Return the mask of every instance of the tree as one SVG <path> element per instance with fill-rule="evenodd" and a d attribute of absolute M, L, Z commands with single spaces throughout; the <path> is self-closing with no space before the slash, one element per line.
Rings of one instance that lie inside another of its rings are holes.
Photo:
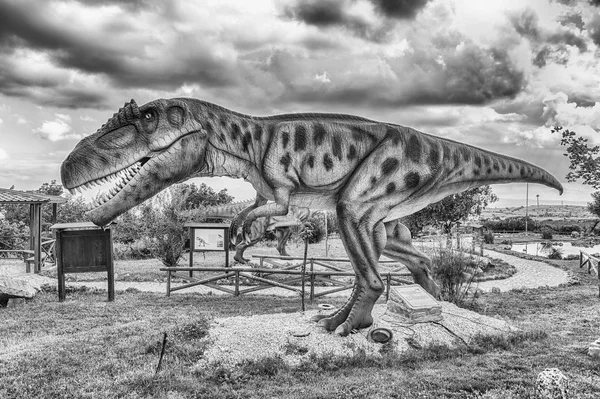
<path fill-rule="evenodd" d="M 584 185 L 590 185 L 596 189 L 600 189 L 600 159 L 598 155 L 600 152 L 600 146 L 589 147 L 588 139 L 579 136 L 574 132 L 559 126 L 552 128 L 552 133 L 561 133 L 561 139 L 560 144 L 566 148 L 566 152 L 564 156 L 568 157 L 570 162 L 570 172 L 566 175 L 567 181 L 572 182 L 582 178 Z"/>
<path fill-rule="evenodd" d="M 483 186 L 449 196 L 436 203 L 430 205 L 414 214 L 402 219 L 402 222 L 407 225 L 413 234 L 421 230 L 427 225 L 432 225 L 443 228 L 444 233 L 449 234 L 455 225 L 473 215 L 480 215 L 483 210 L 490 204 L 498 200 L 497 196 L 493 193 L 490 186 Z"/>
<path fill-rule="evenodd" d="M 593 214 L 599 217 L 600 217 L 600 191 L 597 191 L 593 193 L 592 194 L 593 201 L 587 204 L 587 209 Z"/>
<path fill-rule="evenodd" d="M 184 204 L 184 208 L 197 208 L 201 206 L 206 207 L 220 205 L 229 203 L 233 201 L 233 197 L 228 194 L 227 189 L 223 189 L 217 193 L 203 182 L 199 187 L 192 183 L 193 184 L 181 184 L 177 186 L 177 190 L 187 193 Z"/>

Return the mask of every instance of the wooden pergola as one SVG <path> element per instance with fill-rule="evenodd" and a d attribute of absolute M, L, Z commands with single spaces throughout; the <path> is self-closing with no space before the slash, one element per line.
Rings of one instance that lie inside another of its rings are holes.
<path fill-rule="evenodd" d="M 30 219 L 29 224 L 30 230 L 29 243 L 29 247 L 33 254 L 34 273 L 40 273 L 42 264 L 42 240 L 41 236 L 42 226 L 42 216 L 41 209 L 44 204 L 52 205 L 52 224 L 56 223 L 57 211 L 58 204 L 64 203 L 68 200 L 62 197 L 44 194 L 36 192 L 30 192 L 0 188 L 0 204 L 30 204 Z M 27 272 L 29 272 L 29 263 L 27 263 Z"/>

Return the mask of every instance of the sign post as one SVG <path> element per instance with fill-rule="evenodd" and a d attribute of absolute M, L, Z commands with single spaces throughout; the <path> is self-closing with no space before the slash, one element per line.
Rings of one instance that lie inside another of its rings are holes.
<path fill-rule="evenodd" d="M 183 225 L 189 229 L 190 244 L 189 267 L 193 268 L 193 262 L 194 252 L 216 251 L 225 252 L 225 267 L 229 267 L 229 230 L 230 228 L 228 224 L 212 223 L 187 223 Z M 190 270 L 190 277 L 193 277 L 193 271 Z"/>

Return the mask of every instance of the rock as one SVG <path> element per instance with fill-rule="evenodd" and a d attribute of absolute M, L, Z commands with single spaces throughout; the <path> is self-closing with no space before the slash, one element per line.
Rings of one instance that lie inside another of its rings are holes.
<path fill-rule="evenodd" d="M 491 292 L 494 293 L 500 293 L 501 291 L 499 287 L 492 287 Z"/>
<path fill-rule="evenodd" d="M 25 298 L 30 299 L 34 297 L 39 289 L 40 288 L 33 285 L 27 281 L 22 279 L 18 279 L 5 276 L 0 276 L 0 297 L 11 298 Z"/>
<path fill-rule="evenodd" d="M 13 307 L 17 307 L 24 304 L 25 302 L 25 298 L 9 298 L 7 303 L 6 307 L 10 308 Z"/>
<path fill-rule="evenodd" d="M 597 340 L 591 344 L 588 350 L 588 355 L 599 360 L 600 360 L 600 339 Z"/>
<path fill-rule="evenodd" d="M 395 287 L 390 290 L 390 295 L 387 304 L 387 314 L 396 318 L 398 323 L 403 323 L 410 324 L 437 321 L 443 320 L 441 304 L 420 286 L 416 284 L 410 285 Z"/>
<path fill-rule="evenodd" d="M 538 399 L 569 399 L 569 388 L 568 379 L 558 368 L 547 368 L 538 374 L 535 385 L 535 392 L 534 397 Z"/>

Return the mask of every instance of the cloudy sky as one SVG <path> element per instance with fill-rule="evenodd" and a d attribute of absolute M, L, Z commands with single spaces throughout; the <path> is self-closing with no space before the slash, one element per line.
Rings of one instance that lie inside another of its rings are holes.
<path fill-rule="evenodd" d="M 343 112 L 399 124 L 521 158 L 544 167 L 562 181 L 569 168 L 557 135 L 550 132 L 553 125 L 567 126 L 600 145 L 600 0 L 259 0 L 171 1 L 131 0 L 0 0 L 0 186 L 33 189 L 59 176 L 59 165 L 79 139 L 94 132 L 126 101 L 134 98 L 139 105 L 157 98 L 184 96 L 201 98 L 241 112 L 258 115 L 294 112 Z M 589 187 L 566 183 L 563 197 L 542 186 L 530 185 L 530 199 L 539 194 L 541 203 L 589 201 Z M 250 185 L 222 178 L 201 180 L 218 190 L 225 187 L 239 200 L 254 197 Z M 512 205 L 511 200 L 525 201 L 525 184 L 494 185 L 503 205 Z"/>

